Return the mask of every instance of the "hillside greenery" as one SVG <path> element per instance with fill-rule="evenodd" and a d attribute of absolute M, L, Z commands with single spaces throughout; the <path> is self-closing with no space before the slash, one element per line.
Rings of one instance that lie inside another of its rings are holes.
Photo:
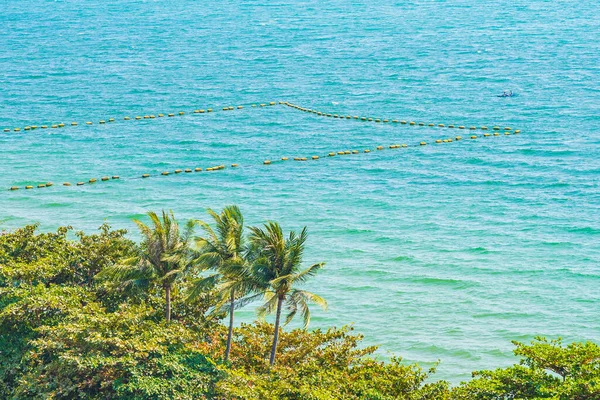
<path fill-rule="evenodd" d="M 473 372 L 473 379 L 453 387 L 447 382 L 435 379 L 435 368 L 425 370 L 398 357 L 384 362 L 375 358 L 376 347 L 361 345 L 363 337 L 350 327 L 308 330 L 311 303 L 326 308 L 326 299 L 301 288 L 308 279 L 316 279 L 324 263 L 302 265 L 307 228 L 286 234 L 275 221 L 249 228 L 246 234 L 240 209 L 231 205 L 219 213 L 210 211 L 211 222 L 189 221 L 180 226 L 172 212 L 148 213 L 149 224 L 137 221 L 143 242 L 135 243 L 126 236 L 127 232 L 102 225 L 96 233 L 87 234 L 64 227 L 52 233 L 41 233 L 34 224 L 0 234 L 0 399 L 395 399 L 600 399 L 600 347 L 592 342 L 570 343 L 538 337 L 530 343 L 514 342 L 517 365 L 506 368 Z M 256 322 L 234 326 L 234 310 L 262 299 Z M 297 315 L 302 317 L 304 329 L 285 330 L 285 325 Z M 276 324 L 265 323 L 264 315 L 274 313 Z"/>

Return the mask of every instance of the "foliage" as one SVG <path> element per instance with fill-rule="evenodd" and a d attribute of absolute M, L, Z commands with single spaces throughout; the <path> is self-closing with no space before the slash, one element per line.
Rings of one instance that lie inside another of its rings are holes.
<path fill-rule="evenodd" d="M 95 234 L 73 233 L 69 226 L 52 233 L 39 233 L 35 224 L 0 235 L 0 399 L 38 399 L 104 398 L 111 399 L 399 399 L 480 399 L 484 400 L 529 399 L 591 400 L 600 398 L 600 347 L 592 342 L 574 343 L 538 338 L 530 344 L 515 342 L 515 355 L 521 358 L 520 363 L 509 368 L 473 372 L 473 379 L 451 389 L 446 381 L 434 381 L 433 370 L 428 371 L 395 357 L 385 363 L 374 358 L 375 347 L 361 347 L 362 336 L 354 334 L 351 327 L 309 331 L 302 329 L 286 332 L 278 329 L 278 364 L 270 366 L 275 327 L 263 321 L 233 329 L 231 353 L 227 362 L 225 356 L 228 328 L 218 322 L 226 313 L 210 312 L 223 302 L 219 287 L 207 284 L 192 298 L 172 304 L 173 323 L 165 322 L 164 279 L 150 280 L 143 290 L 124 290 L 98 277 L 149 250 L 148 244 L 137 245 L 125 237 L 125 232 L 103 225 Z M 273 224 L 260 240 L 252 240 L 252 251 L 244 254 L 252 265 L 251 271 L 277 298 L 280 293 L 290 296 L 304 280 L 320 268 L 300 270 L 305 233 L 284 238 Z M 173 279 L 173 296 L 182 300 L 195 288 L 200 267 L 193 270 L 188 245 L 189 235 L 179 233 L 176 250 L 165 252 L 157 259 L 173 265 L 178 274 Z M 286 296 L 289 316 L 305 311 L 300 303 L 294 310 L 294 300 Z"/>
<path fill-rule="evenodd" d="M 224 398 L 265 399 L 447 399 L 448 389 L 447 383 L 441 382 L 426 384 L 425 381 L 433 371 L 425 372 L 415 365 L 404 365 L 398 357 L 385 364 L 370 357 L 377 347 L 359 348 L 363 336 L 353 334 L 351 326 L 340 329 L 332 328 L 326 331 L 316 330 L 311 332 L 301 329 L 281 333 L 279 345 L 279 360 L 277 365 L 271 367 L 265 358 L 269 351 L 268 340 L 273 334 L 273 326 L 262 321 L 252 325 L 243 324 L 234 334 L 236 345 L 231 355 L 231 369 L 226 379 L 217 383 L 217 393 Z"/>
<path fill-rule="evenodd" d="M 456 399 L 552 399 L 576 400 L 600 399 L 600 347 L 592 342 L 580 343 L 573 343 L 563 346 L 562 339 L 548 340 L 542 337 L 538 337 L 528 345 L 518 342 L 513 342 L 516 347 L 514 351 L 515 355 L 524 357 L 519 364 L 508 368 L 491 371 L 486 370 L 473 373 L 473 380 L 456 389 L 454 395 Z"/>

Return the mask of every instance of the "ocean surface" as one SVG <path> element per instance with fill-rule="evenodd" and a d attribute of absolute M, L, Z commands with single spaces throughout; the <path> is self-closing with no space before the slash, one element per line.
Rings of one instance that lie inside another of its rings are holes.
<path fill-rule="evenodd" d="M 205 210 L 238 203 L 249 226 L 276 219 L 289 231 L 308 226 L 310 234 L 305 263 L 325 261 L 327 266 L 307 287 L 329 300 L 329 312 L 313 309 L 312 328 L 353 323 L 368 344 L 378 344 L 382 360 L 396 354 L 427 367 L 441 359 L 436 376 L 456 383 L 469 378 L 472 371 L 517 363 L 511 340 L 528 341 L 537 335 L 600 342 L 600 10 L 594 2 L 523 0 L 483 1 L 243 1 L 89 1 L 3 0 L 0 17 L 0 230 L 37 222 L 45 232 L 66 224 L 91 233 L 105 221 L 137 238 L 132 218 L 142 218 L 147 210 L 172 209 L 179 219 L 206 218 Z M 280 105 L 279 100 L 334 114 L 389 119 L 389 123 L 323 117 Z M 521 135 L 486 136 L 467 127 L 487 125 L 520 129 Z M 220 165 L 228 166 L 222 171 L 173 174 L 173 170 Z M 10 192 L 10 186 L 36 185 L 54 181 L 54 187 Z M 311 160 L 311 156 L 356 149 L 362 153 Z M 252 321 L 253 307 L 238 312 L 238 321 Z M 434 140 L 458 136 L 464 140 L 438 144 Z M 133 117 L 161 113 L 166 117 L 137 120 Z M 96 183 L 76 187 L 75 182 L 98 178 Z M 264 159 L 277 160 L 284 156 L 291 160 L 263 165 Z M 413 126 L 390 122 L 394 119 L 418 122 Z M 506 90 L 516 93 L 512 98 L 495 97 Z M 214 108 L 214 113 L 194 114 L 192 110 Z M 223 107 L 244 105 L 244 109 L 222 112 Z M 114 175 L 122 179 L 103 182 L 99 178 Z M 388 149 L 398 142 L 412 147 Z"/>

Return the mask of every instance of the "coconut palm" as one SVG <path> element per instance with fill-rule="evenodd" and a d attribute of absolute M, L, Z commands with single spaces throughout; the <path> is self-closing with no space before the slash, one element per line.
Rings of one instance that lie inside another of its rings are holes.
<path fill-rule="evenodd" d="M 171 293 L 176 282 L 188 269 L 190 265 L 190 242 L 194 228 L 194 221 L 188 221 L 182 233 L 172 211 L 167 213 L 163 209 L 161 218 L 154 212 L 147 213 L 152 223 L 151 227 L 138 220 L 134 220 L 143 236 L 143 240 L 138 250 L 138 254 L 119 265 L 105 269 L 100 275 L 108 280 L 121 283 L 123 287 L 147 287 L 153 285 L 158 285 L 164 290 L 166 303 L 165 316 L 167 323 L 171 321 Z"/>
<path fill-rule="evenodd" d="M 221 312 L 226 310 L 229 314 L 229 327 L 225 355 L 225 362 L 229 357 L 231 349 L 234 319 L 234 310 L 242 306 L 252 299 L 252 296 L 248 297 L 254 290 L 253 282 L 244 253 L 243 218 L 239 207 L 231 205 L 224 208 L 220 215 L 210 209 L 206 211 L 214 219 L 216 232 L 209 224 L 202 221 L 197 221 L 206 235 L 197 239 L 199 255 L 193 263 L 200 269 L 213 268 L 216 273 L 196 281 L 188 298 L 192 299 L 202 294 L 210 287 L 215 286 L 216 290 L 217 302 L 214 308 L 215 312 Z"/>
<path fill-rule="evenodd" d="M 310 322 L 310 310 L 307 303 L 316 303 L 324 309 L 328 308 L 327 303 L 322 297 L 307 291 L 299 289 L 296 286 L 305 282 L 309 278 L 313 276 L 323 267 L 324 263 L 314 264 L 304 270 L 300 270 L 307 234 L 307 230 L 305 226 L 299 235 L 292 231 L 287 239 L 284 236 L 280 225 L 274 222 L 269 222 L 264 225 L 264 229 L 257 227 L 251 227 L 250 242 L 255 255 L 253 262 L 253 278 L 265 287 L 264 294 L 265 302 L 258 310 L 259 316 L 264 317 L 275 312 L 275 328 L 269 363 L 274 365 L 277 346 L 282 308 L 286 308 L 288 312 L 285 319 L 286 326 L 298 312 L 303 316 L 305 330 Z"/>

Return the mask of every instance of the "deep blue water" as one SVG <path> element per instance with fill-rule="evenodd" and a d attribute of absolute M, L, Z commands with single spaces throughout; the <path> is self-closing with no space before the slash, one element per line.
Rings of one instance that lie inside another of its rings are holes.
<path fill-rule="evenodd" d="M 0 156 L 0 219 L 5 230 L 37 221 L 45 231 L 63 224 L 90 231 L 104 222 L 134 230 L 133 218 L 141 218 L 147 210 L 173 209 L 179 218 L 205 218 L 204 209 L 240 204 L 249 225 L 277 219 L 287 230 L 309 226 L 310 236 L 306 262 L 326 261 L 327 267 L 308 287 L 329 300 L 329 312 L 314 309 L 312 328 L 353 323 L 368 344 L 379 344 L 382 358 L 394 354 L 428 365 L 439 358 L 438 376 L 455 382 L 469 377 L 472 370 L 512 364 L 511 340 L 527 341 L 536 335 L 600 342 L 600 133 L 599 9 L 594 2 L 551 1 L 434 1 L 408 2 L 292 1 L 227 3 L 211 1 L 4 1 L 0 10 L 0 130 Z M 470 131 L 327 118 L 281 106 L 249 106 L 284 101 L 335 114 L 470 126 L 508 126 L 523 131 L 517 135 L 470 139 Z M 222 171 L 139 178 L 142 174 L 227 164 Z M 373 152 L 298 162 L 291 159 L 367 147 Z M 122 178 L 80 187 L 60 185 L 118 174 Z M 5 189 L 54 181 L 51 188 L 11 191 Z M 166 114 L 186 111 L 184 116 L 134 120 L 135 116 Z M 24 126 L 62 123 L 67 127 L 23 131 Z M 424 139 L 429 145 L 390 150 L 387 145 L 398 143 L 417 144 Z M 462 141 L 436 145 L 434 140 L 463 135 Z M 242 320 L 253 319 L 252 307 L 238 313 Z M 264 159 L 278 160 L 285 155 L 290 161 L 263 166 Z M 223 106 L 245 105 L 241 110 L 221 112 Z M 496 98 L 503 90 L 513 90 L 513 98 Z M 212 108 L 213 114 L 193 114 L 192 110 Z"/>

